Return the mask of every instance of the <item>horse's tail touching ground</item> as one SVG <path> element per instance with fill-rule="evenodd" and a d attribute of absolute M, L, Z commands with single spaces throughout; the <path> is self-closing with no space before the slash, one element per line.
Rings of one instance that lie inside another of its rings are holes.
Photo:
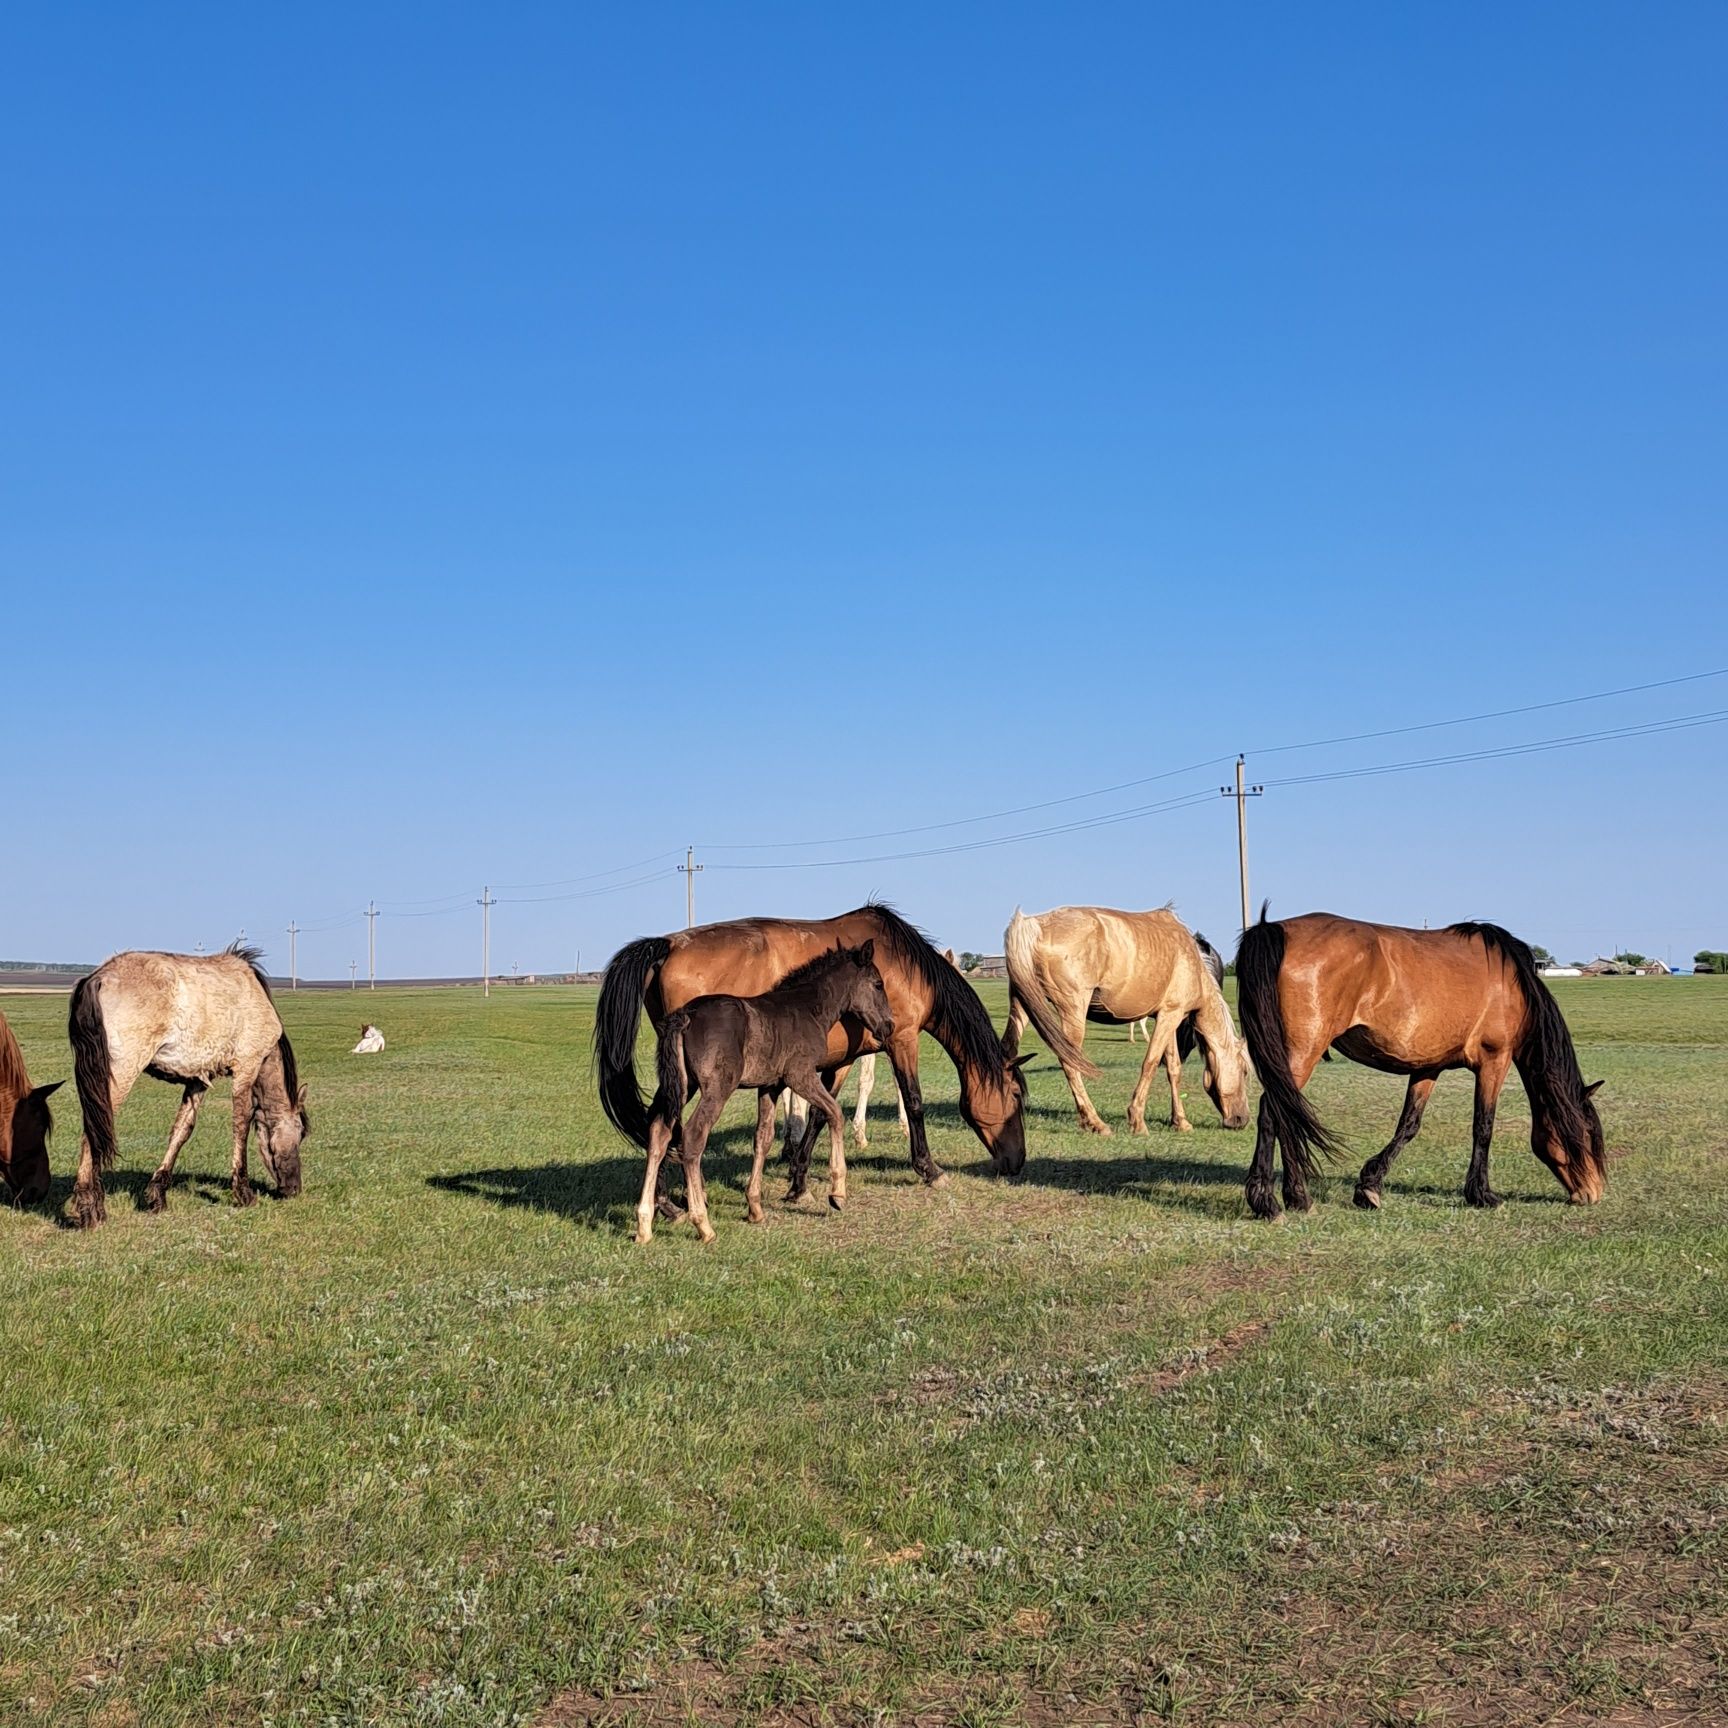
<path fill-rule="evenodd" d="M 1040 920 L 1017 909 L 1005 933 L 1005 958 L 1013 996 L 1019 1001 L 1034 1029 L 1059 1062 L 1089 1077 L 1097 1077 L 1100 1071 L 1062 1029 L 1057 1006 L 1049 1000 L 1037 975 L 1036 958 L 1041 931 Z"/>
<path fill-rule="evenodd" d="M 75 1078 L 82 1108 L 84 1129 L 97 1171 L 104 1172 L 111 1168 L 116 1151 L 111 1089 L 112 1081 L 110 1053 L 100 999 L 100 988 L 89 975 L 78 981 L 71 998 L 68 1033 L 73 1049 Z"/>
<path fill-rule="evenodd" d="M 1279 979 L 1285 953 L 1285 934 L 1282 924 L 1267 921 L 1264 904 L 1260 922 L 1244 931 L 1237 952 L 1238 1007 L 1251 1058 L 1262 1085 L 1261 1106 L 1281 1146 L 1287 1171 L 1299 1173 L 1304 1182 L 1317 1174 L 1316 1152 L 1331 1156 L 1338 1148 L 1337 1138 L 1325 1128 L 1294 1081 L 1278 994 Z"/>
<path fill-rule="evenodd" d="M 613 1127 L 639 1146 L 647 1147 L 649 1122 L 648 1099 L 635 1078 L 635 1051 L 644 995 L 652 974 L 670 955 L 670 943 L 664 936 L 638 939 L 618 951 L 606 969 L 596 1012 L 594 1048 L 602 1107 Z"/>
<path fill-rule="evenodd" d="M 688 1080 L 683 1047 L 684 1035 L 689 1023 L 689 1014 L 679 1010 L 668 1017 L 662 1026 L 656 1059 L 657 1067 L 658 1090 L 654 1103 L 655 1112 L 664 1112 L 665 1119 L 675 1127 L 680 1122 L 688 1096 Z"/>

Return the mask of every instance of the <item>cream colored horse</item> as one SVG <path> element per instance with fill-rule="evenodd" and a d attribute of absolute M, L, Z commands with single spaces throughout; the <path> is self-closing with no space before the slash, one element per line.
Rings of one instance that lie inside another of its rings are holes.
<path fill-rule="evenodd" d="M 308 1130 L 305 1087 L 298 1080 L 294 1052 L 273 1003 L 257 950 L 236 943 L 221 954 L 202 956 L 136 951 L 119 954 L 79 981 L 72 996 L 69 1030 L 84 1124 L 73 1202 L 76 1225 L 89 1229 L 107 1216 L 101 1175 L 111 1168 L 116 1150 L 115 1113 L 142 1074 L 183 1087 L 183 1096 L 164 1158 L 147 1185 L 139 1205 L 154 1212 L 164 1209 L 177 1156 L 194 1130 L 200 1101 L 215 1077 L 232 1076 L 231 1191 L 237 1205 L 250 1205 L 255 1197 L 247 1175 L 247 1142 L 256 1126 L 263 1162 L 284 1198 L 301 1192 L 300 1146 Z"/>
<path fill-rule="evenodd" d="M 1132 1132 L 1146 1133 L 1145 1104 L 1158 1065 L 1166 1065 L 1171 1093 L 1171 1126 L 1182 1132 L 1192 1128 L 1181 1105 L 1179 1031 L 1190 1018 L 1204 1057 L 1204 1087 L 1229 1129 L 1248 1126 L 1247 1059 L 1224 998 L 1194 937 L 1168 908 L 1141 913 L 1078 905 L 1027 917 L 1017 909 L 1004 937 L 1011 992 L 1004 1050 L 1012 1056 L 1029 1021 L 1062 1065 L 1084 1128 L 1103 1135 L 1112 1132 L 1091 1103 L 1083 1080 L 1100 1072 L 1082 1053 L 1087 1019 L 1119 1025 L 1157 1016 L 1127 1115 Z"/>

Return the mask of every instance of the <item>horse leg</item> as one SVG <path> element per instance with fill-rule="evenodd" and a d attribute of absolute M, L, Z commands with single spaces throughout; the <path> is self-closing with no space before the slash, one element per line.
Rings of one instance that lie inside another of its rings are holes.
<path fill-rule="evenodd" d="M 898 1123 L 903 1139 L 909 1136 L 909 1125 L 904 1096 L 900 1092 L 897 1084 L 896 1093 Z"/>
<path fill-rule="evenodd" d="M 1011 1061 L 1018 1053 L 1021 1039 L 1029 1023 L 1029 1017 L 1020 998 L 1011 988 L 1008 1015 L 1001 1041 L 1005 1056 Z"/>
<path fill-rule="evenodd" d="M 1148 1132 L 1144 1112 L 1145 1104 L 1154 1075 L 1165 1060 L 1166 1052 L 1171 1048 L 1173 1040 L 1166 1028 L 1173 1016 L 1167 1013 L 1159 1015 L 1148 1039 L 1141 1071 L 1130 1102 L 1128 1115 L 1130 1130 L 1135 1135 L 1144 1135 Z"/>
<path fill-rule="evenodd" d="M 853 1118 L 854 1136 L 859 1149 L 867 1148 L 867 1106 L 875 1085 L 876 1055 L 872 1052 L 862 1056 L 858 1065 L 859 1081 L 857 1098 Z"/>
<path fill-rule="evenodd" d="M 807 1098 L 812 1107 L 812 1118 L 818 1111 L 826 1121 L 830 1132 L 830 1188 L 829 1205 L 836 1210 L 843 1210 L 846 1198 L 847 1182 L 844 1142 L 844 1115 L 834 1094 L 813 1070 L 809 1074 L 792 1080 L 793 1087 Z"/>
<path fill-rule="evenodd" d="M 247 1176 L 247 1152 L 253 1108 L 253 1092 L 257 1076 L 256 1069 L 249 1076 L 236 1069 L 233 1080 L 233 1140 L 231 1160 L 231 1193 L 236 1206 L 246 1207 L 254 1203 L 255 1193 Z"/>
<path fill-rule="evenodd" d="M 764 1088 L 759 1091 L 757 1127 L 753 1152 L 753 1162 L 746 1192 L 748 1221 L 759 1224 L 763 1218 L 761 1195 L 764 1169 L 768 1152 L 773 1142 L 777 1107 L 775 1090 L 771 1088 Z"/>
<path fill-rule="evenodd" d="M 79 1159 L 72 1197 L 75 1224 L 78 1229 L 94 1228 L 106 1219 L 105 1196 L 101 1177 L 87 1133 L 81 1137 Z M 110 1076 L 110 1108 L 115 1119 L 142 1068 L 128 1064 L 125 1068 L 115 1067 Z"/>
<path fill-rule="evenodd" d="M 1382 1151 L 1363 1165 L 1353 1197 L 1355 1206 L 1370 1209 L 1379 1209 L 1383 1183 L 1393 1162 L 1402 1150 L 1418 1133 L 1426 1106 L 1437 1077 L 1432 1072 L 1412 1074 L 1409 1081 L 1405 1101 L 1392 1139 Z"/>
<path fill-rule="evenodd" d="M 896 1032 L 889 1046 L 889 1056 L 907 1112 L 912 1166 L 925 1183 L 934 1186 L 945 1178 L 929 1152 L 917 1063 L 919 1034 L 916 1030 L 906 1034 Z"/>
<path fill-rule="evenodd" d="M 637 1209 L 637 1223 L 635 1239 L 638 1244 L 648 1244 L 652 1239 L 652 1228 L 657 1206 L 658 1180 L 664 1157 L 671 1143 L 674 1123 L 656 1114 L 650 1125 L 643 1187 Z"/>
<path fill-rule="evenodd" d="M 1509 1057 L 1503 1054 L 1485 1055 L 1482 1065 L 1476 1070 L 1473 1118 L 1472 1153 L 1465 1183 L 1465 1198 L 1470 1207 L 1491 1208 L 1500 1205 L 1500 1198 L 1489 1186 L 1489 1157 L 1498 1097 L 1509 1067 Z"/>
<path fill-rule="evenodd" d="M 790 1203 L 801 1200 L 808 1191 L 808 1176 L 815 1140 L 821 1129 L 822 1122 L 808 1110 L 807 1101 L 793 1088 L 790 1095 L 798 1098 L 802 1131 L 796 1143 L 788 1142 L 789 1184 L 786 1200 Z M 849 1063 L 838 1068 L 824 1071 L 822 1076 L 824 1084 L 837 1095 L 851 1069 Z"/>
<path fill-rule="evenodd" d="M 1180 1094 L 1180 1084 L 1183 1063 L 1178 1040 L 1173 1038 L 1166 1050 L 1165 1063 L 1171 1094 L 1171 1108 L 1170 1127 L 1178 1132 L 1192 1132 L 1192 1125 L 1184 1111 Z"/>
<path fill-rule="evenodd" d="M 704 1093 L 701 1103 L 686 1127 L 683 1139 L 682 1154 L 690 1218 L 701 1241 L 711 1243 L 715 1237 L 708 1215 L 701 1160 L 709 1134 L 722 1109 L 731 1089 L 722 1092 L 717 1087 L 714 1093 Z"/>
<path fill-rule="evenodd" d="M 194 1131 L 199 1105 L 207 1087 L 205 1081 L 193 1080 L 186 1083 L 181 1104 L 172 1128 L 165 1156 L 147 1185 L 140 1202 L 141 1208 L 153 1212 L 163 1211 L 167 1203 L 167 1192 L 178 1155 Z"/>
<path fill-rule="evenodd" d="M 806 1103 L 787 1087 L 779 1095 L 780 1101 L 785 1105 L 786 1117 L 784 1144 L 787 1157 L 791 1159 L 798 1143 L 804 1134 L 807 1118 Z"/>

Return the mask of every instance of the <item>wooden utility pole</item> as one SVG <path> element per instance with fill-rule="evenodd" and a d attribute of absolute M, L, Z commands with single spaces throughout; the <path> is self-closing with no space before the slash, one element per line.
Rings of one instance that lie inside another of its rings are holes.
<path fill-rule="evenodd" d="M 477 903 L 482 907 L 482 974 L 483 996 L 489 996 L 490 967 L 489 962 L 489 917 L 491 905 L 497 903 L 489 894 L 489 887 L 483 887 L 483 895 Z"/>
<path fill-rule="evenodd" d="M 687 849 L 687 860 L 685 865 L 678 868 L 687 876 L 687 929 L 694 928 L 694 875 L 705 867 L 695 863 L 693 846 Z"/>
<path fill-rule="evenodd" d="M 351 991 L 356 988 L 357 961 L 351 960 L 350 964 L 351 980 Z"/>
<path fill-rule="evenodd" d="M 1246 801 L 1249 797 L 1263 795 L 1264 789 L 1261 785 L 1249 786 L 1245 785 L 1245 757 L 1240 753 L 1237 758 L 1234 788 L 1220 787 L 1221 796 L 1232 797 L 1236 800 L 1239 849 L 1239 871 L 1241 902 L 1241 929 L 1246 932 L 1250 923 L 1250 901 L 1248 855 L 1246 828 Z"/>
<path fill-rule="evenodd" d="M 287 928 L 290 940 L 291 976 L 291 990 L 297 991 L 297 938 L 298 928 L 297 921 L 292 921 Z"/>
<path fill-rule="evenodd" d="M 375 990 L 375 939 L 376 919 L 379 913 L 374 902 L 369 901 L 366 916 L 368 920 L 369 962 L 369 989 Z"/>

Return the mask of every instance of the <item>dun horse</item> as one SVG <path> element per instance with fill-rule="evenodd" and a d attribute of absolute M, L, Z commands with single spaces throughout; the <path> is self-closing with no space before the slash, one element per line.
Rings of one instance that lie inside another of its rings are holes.
<path fill-rule="evenodd" d="M 832 919 L 812 921 L 755 918 L 711 925 L 631 942 L 614 956 L 605 973 L 596 1015 L 595 1046 L 602 1106 L 615 1127 L 644 1149 L 648 1142 L 648 1103 L 635 1076 L 635 1046 L 642 1007 L 658 1031 L 668 1015 L 703 994 L 761 995 L 802 963 L 837 945 L 859 945 L 871 938 L 892 1014 L 893 1034 L 885 1043 L 861 1027 L 838 1026 L 831 1030 L 822 1078 L 836 1092 L 852 1062 L 868 1051 L 886 1047 L 907 1109 L 913 1166 L 932 1185 L 942 1177 L 928 1150 L 918 1070 L 919 1035 L 928 1030 L 954 1060 L 961 1082 L 961 1112 L 987 1148 L 997 1171 L 1016 1175 L 1025 1164 L 1024 1087 L 1015 1065 L 1007 1061 L 979 996 L 916 928 L 885 904 L 873 903 Z M 792 1196 L 801 1195 L 812 1133 L 808 1128 L 792 1171 Z"/>
<path fill-rule="evenodd" d="M 308 1131 L 305 1089 L 298 1080 L 294 1053 L 273 1003 L 257 949 L 236 944 L 216 956 L 193 956 L 137 951 L 118 954 L 79 982 L 72 996 L 69 1028 L 85 1125 L 73 1198 L 77 1226 L 91 1228 L 107 1216 L 101 1176 L 111 1167 L 116 1149 L 114 1115 L 142 1073 L 184 1088 L 163 1161 L 150 1179 L 139 1204 L 152 1212 L 164 1209 L 176 1159 L 194 1129 L 201 1098 L 215 1077 L 233 1078 L 232 1196 L 243 1207 L 255 1199 L 247 1174 L 247 1142 L 255 1124 L 265 1165 L 284 1199 L 301 1190 L 300 1146 Z"/>
<path fill-rule="evenodd" d="M 1433 931 L 1391 927 L 1317 913 L 1269 923 L 1263 907 L 1260 923 L 1244 933 L 1236 956 L 1242 1022 L 1263 1090 L 1246 1202 L 1256 1215 L 1271 1219 L 1281 1210 L 1271 1186 L 1274 1143 L 1281 1147 L 1283 1203 L 1306 1211 L 1316 1155 L 1338 1148 L 1301 1092 L 1327 1048 L 1380 1071 L 1410 1076 L 1405 1101 L 1392 1141 L 1362 1167 L 1353 1198 L 1358 1206 L 1379 1208 L 1383 1182 L 1397 1154 L 1415 1137 L 1436 1078 L 1447 1069 L 1470 1068 L 1476 1076 L 1472 1152 L 1463 1192 L 1469 1205 L 1488 1208 L 1500 1202 L 1489 1184 L 1489 1154 L 1497 1100 L 1510 1067 L 1517 1067 L 1532 1109 L 1532 1149 L 1578 1204 L 1598 1201 L 1606 1185 L 1603 1132 L 1593 1098 L 1599 1083 L 1585 1086 L 1567 1026 L 1526 944 L 1492 923 L 1461 923 Z"/>
<path fill-rule="evenodd" d="M 34 1206 L 47 1197 L 50 1185 L 48 1146 L 52 1128 L 52 1116 L 46 1099 L 64 1082 L 56 1081 L 35 1088 L 30 1085 L 21 1050 L 4 1016 L 0 1013 L 0 1192 L 9 1196 L 15 1205 Z"/>
<path fill-rule="evenodd" d="M 1166 1064 L 1171 1094 L 1171 1125 L 1182 1132 L 1191 1129 L 1178 1092 L 1185 1034 L 1198 1040 L 1204 1056 L 1203 1087 L 1230 1129 L 1248 1123 L 1247 1065 L 1219 985 L 1194 936 L 1167 910 L 1128 912 L 1073 905 L 1030 917 L 1017 911 L 1004 936 L 1011 992 L 1004 1048 L 1012 1055 L 1029 1020 L 1058 1060 L 1069 1083 L 1082 1125 L 1096 1134 L 1112 1132 L 1092 1105 L 1083 1080 L 1100 1072 L 1082 1053 L 1086 1021 L 1123 1025 L 1154 1014 L 1157 1018 L 1127 1115 L 1132 1133 L 1145 1134 L 1145 1102 L 1159 1064 Z"/>
<path fill-rule="evenodd" d="M 885 1046 L 893 1037 L 892 1017 L 870 939 L 857 948 L 835 948 L 803 964 L 765 994 L 748 998 L 726 995 L 702 996 L 667 1016 L 661 1028 L 657 1062 L 659 1086 L 652 1109 L 644 1184 L 638 1209 L 637 1242 L 650 1242 L 659 1169 L 680 1123 L 692 1076 L 701 1092 L 700 1103 L 682 1134 L 681 1154 L 692 1221 L 703 1242 L 713 1240 L 700 1164 L 709 1134 L 731 1094 L 744 1085 L 758 1089 L 758 1119 L 747 1199 L 749 1220 L 760 1223 L 763 1167 L 773 1139 L 776 1097 L 787 1087 L 823 1114 L 831 1133 L 830 1204 L 839 1211 L 845 1203 L 844 1116 L 818 1070 L 827 1063 L 830 1029 L 849 1018 Z"/>

